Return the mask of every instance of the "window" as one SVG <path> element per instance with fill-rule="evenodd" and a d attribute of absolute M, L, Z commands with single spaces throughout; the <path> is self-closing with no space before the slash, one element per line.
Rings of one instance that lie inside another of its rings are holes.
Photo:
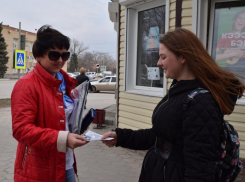
<path fill-rule="evenodd" d="M 32 58 L 33 57 L 29 56 L 29 62 L 32 62 Z"/>
<path fill-rule="evenodd" d="M 163 28 L 165 24 L 165 6 L 158 7 L 138 12 L 138 35 L 137 58 L 137 70 L 136 85 L 140 86 L 153 87 L 158 87 L 163 88 L 163 70 L 156 66 L 159 59 L 159 33 L 163 34 L 164 32 Z"/>
<path fill-rule="evenodd" d="M 215 3 L 214 8 L 213 25 L 212 42 L 210 43 L 211 55 L 218 65 L 224 69 L 233 73 L 236 75 L 241 76 L 245 78 L 245 1 L 235 1 L 233 2 L 219 2 Z"/>
<path fill-rule="evenodd" d="M 13 73 L 17 73 L 17 69 L 13 69 Z"/>
<path fill-rule="evenodd" d="M 159 34 L 162 34 L 168 30 L 169 25 L 169 21 L 164 21 L 169 19 L 169 0 L 156 0 L 154 1 L 148 2 L 132 7 L 126 8 L 126 41 L 125 66 L 125 88 L 126 92 L 145 95 L 156 96 L 163 96 L 166 92 L 166 80 L 163 75 L 163 70 L 156 66 L 159 58 Z"/>
<path fill-rule="evenodd" d="M 101 83 L 110 82 L 110 77 L 107 77 L 105 78 L 100 81 Z"/>
<path fill-rule="evenodd" d="M 112 82 L 116 82 L 116 77 L 112 77 L 111 83 Z"/>
<path fill-rule="evenodd" d="M 13 39 L 13 49 L 16 50 L 17 49 L 18 39 Z"/>
<path fill-rule="evenodd" d="M 193 1 L 193 30 L 206 47 L 209 53 L 218 65 L 222 68 L 235 74 L 239 77 L 240 76 L 245 77 L 245 1 L 231 0 L 209 0 L 207 1 L 199 0 L 197 1 Z M 238 104 L 245 104 L 245 97 L 237 101 Z"/>
<path fill-rule="evenodd" d="M 29 52 L 32 52 L 32 48 L 33 44 L 32 42 L 29 42 Z"/>

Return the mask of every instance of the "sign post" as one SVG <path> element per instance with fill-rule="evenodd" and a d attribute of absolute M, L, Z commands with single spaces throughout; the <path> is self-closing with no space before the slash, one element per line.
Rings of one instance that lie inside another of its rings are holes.
<path fill-rule="evenodd" d="M 98 74 L 98 68 L 99 70 L 100 66 L 98 63 L 95 65 L 97 72 Z"/>

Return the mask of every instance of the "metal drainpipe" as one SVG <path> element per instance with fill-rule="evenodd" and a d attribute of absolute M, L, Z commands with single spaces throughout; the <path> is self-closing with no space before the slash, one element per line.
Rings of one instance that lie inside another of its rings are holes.
<path fill-rule="evenodd" d="M 118 54 L 117 63 L 117 84 L 116 82 L 117 87 L 115 88 L 117 88 L 116 93 L 117 91 L 116 106 L 116 127 L 118 127 L 119 111 L 119 75 L 120 59 L 120 30 L 121 24 L 120 26 L 121 19 L 120 14 L 121 16 L 121 6 L 119 2 L 118 4 L 119 8 L 118 9 L 118 26 L 117 37 L 118 35 L 117 39 L 118 43 L 117 48 L 117 56 Z"/>
<path fill-rule="evenodd" d="M 176 15 L 175 24 L 175 28 L 181 27 L 182 12 L 182 0 L 176 0 Z"/>

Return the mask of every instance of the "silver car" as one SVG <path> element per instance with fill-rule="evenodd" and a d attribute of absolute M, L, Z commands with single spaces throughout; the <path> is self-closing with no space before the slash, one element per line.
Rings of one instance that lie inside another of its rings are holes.
<path fill-rule="evenodd" d="M 107 76 L 97 81 L 91 82 L 92 88 L 92 92 L 93 92 L 96 93 L 94 92 L 105 91 L 115 91 L 116 81 L 116 76 Z"/>

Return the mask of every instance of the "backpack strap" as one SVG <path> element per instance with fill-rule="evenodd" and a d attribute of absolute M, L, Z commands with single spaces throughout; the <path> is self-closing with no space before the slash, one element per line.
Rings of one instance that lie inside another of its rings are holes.
<path fill-rule="evenodd" d="M 189 94 L 188 95 L 183 101 L 183 110 L 187 110 L 189 102 L 194 99 L 194 97 L 200 94 L 208 93 L 209 91 L 203 88 L 198 88 L 194 90 Z"/>

